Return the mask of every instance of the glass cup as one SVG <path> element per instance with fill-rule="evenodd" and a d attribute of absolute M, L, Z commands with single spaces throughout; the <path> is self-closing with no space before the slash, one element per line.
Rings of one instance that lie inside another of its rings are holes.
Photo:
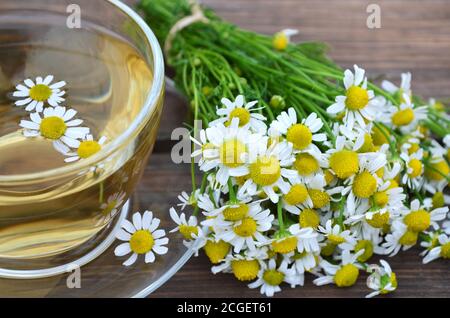
<path fill-rule="evenodd" d="M 13 278 L 36 278 L 52 276 L 67 270 L 69 264 L 83 265 L 99 256 L 114 240 L 114 230 L 128 213 L 129 201 L 155 143 L 162 107 L 164 92 L 164 64 L 160 47 L 153 33 L 139 16 L 118 0 L 77 0 L 75 6 L 73 0 L 1 0 L 0 5 L 0 80 L 0 178 L 0 277 Z M 16 85 L 25 79 L 48 74 L 66 82 L 66 100 L 62 105 L 76 109 L 79 117 L 97 138 L 105 136 L 106 142 L 100 151 L 87 158 L 69 164 L 57 159 L 50 142 L 38 136 L 35 140 L 26 139 L 16 124 L 30 115 L 22 108 L 15 107 L 11 95 Z"/>

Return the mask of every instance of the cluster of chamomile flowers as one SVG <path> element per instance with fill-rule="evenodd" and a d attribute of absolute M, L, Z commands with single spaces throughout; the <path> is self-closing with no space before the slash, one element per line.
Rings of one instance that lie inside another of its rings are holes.
<path fill-rule="evenodd" d="M 169 212 L 177 226 L 173 231 L 179 231 L 184 238 L 184 244 L 198 252 L 202 248 L 213 264 L 212 273 L 231 272 L 238 280 L 249 283 L 249 288 L 260 288 L 261 293 L 270 296 L 279 291 L 284 282 L 293 287 L 304 285 L 305 273 L 313 274 L 315 285 L 334 284 L 339 287 L 353 286 L 362 271 L 368 272 L 367 285 L 373 291 L 369 297 L 394 291 L 397 286 L 396 275 L 385 260 L 380 260 L 380 265 L 369 263 L 374 254 L 392 256 L 421 242 L 425 262 L 439 258 L 450 259 L 450 222 L 446 221 L 448 210 L 448 198 L 445 194 L 449 176 L 449 156 L 450 136 L 444 137 L 444 145 L 433 139 L 421 123 L 432 105 L 414 106 L 410 89 L 410 75 L 405 74 L 400 88 L 389 82 L 382 83 L 385 92 L 401 99 L 398 107 L 369 89 L 364 69 L 354 66 L 354 72 L 346 69 L 343 81 L 346 95 L 336 96 L 335 103 L 326 108 L 330 119 L 326 130 L 324 121 L 314 112 L 302 119 L 293 107 L 282 112 L 269 123 L 256 101 L 247 103 L 242 95 L 233 101 L 223 97 L 221 107 L 217 108 L 217 118 L 193 140 L 196 147 L 192 154 L 203 174 L 202 186 L 190 194 L 183 192 L 180 196 L 179 213 L 172 207 Z M 193 213 L 184 212 L 186 206 L 191 206 Z"/>
<path fill-rule="evenodd" d="M 63 81 L 53 83 L 55 76 L 50 75 L 43 77 L 36 77 L 35 80 L 27 79 L 22 83 L 17 85 L 13 95 L 15 101 L 15 105 L 19 107 L 24 107 L 25 111 L 29 113 L 29 119 L 21 120 L 19 125 L 23 130 L 23 135 L 28 138 L 43 138 L 52 142 L 54 149 L 65 156 L 65 162 L 73 162 L 90 157 L 100 151 L 103 145 L 106 141 L 106 137 L 101 137 L 98 141 L 94 140 L 89 128 L 82 126 L 84 120 L 77 118 L 77 111 L 72 108 L 67 108 L 60 105 L 65 101 L 64 96 L 66 92 L 62 88 L 67 84 Z"/>

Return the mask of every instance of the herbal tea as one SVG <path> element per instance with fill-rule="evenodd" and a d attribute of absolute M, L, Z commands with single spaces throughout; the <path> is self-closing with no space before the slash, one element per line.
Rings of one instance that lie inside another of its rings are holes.
<path fill-rule="evenodd" d="M 139 174 L 140 167 L 150 151 L 155 139 L 157 120 L 143 128 L 148 130 L 143 141 L 130 140 L 106 160 L 89 169 L 66 175 L 49 178 L 46 171 L 76 164 L 65 162 L 66 157 L 54 149 L 52 142 L 40 136 L 32 138 L 24 136 L 23 129 L 19 126 L 20 120 L 30 120 L 30 113 L 15 105 L 16 98 L 12 96 L 16 85 L 27 79 L 34 79 L 38 76 L 54 75 L 54 81 L 66 81 L 64 102 L 59 105 L 77 110 L 77 116 L 96 138 L 105 137 L 105 145 L 113 141 L 127 129 L 140 112 L 152 84 L 152 71 L 137 49 L 123 39 L 96 26 L 84 23 L 82 29 L 70 29 L 66 27 L 64 17 L 52 16 L 45 20 L 33 21 L 31 15 L 27 20 L 16 22 L 2 18 L 0 13 L 0 259 L 29 259 L 45 257 L 65 252 L 85 242 L 97 234 L 110 223 L 111 218 L 118 213 L 133 189 Z M 11 181 L 6 178 L 22 180 L 21 176 L 31 174 L 43 177 L 29 181 Z"/>

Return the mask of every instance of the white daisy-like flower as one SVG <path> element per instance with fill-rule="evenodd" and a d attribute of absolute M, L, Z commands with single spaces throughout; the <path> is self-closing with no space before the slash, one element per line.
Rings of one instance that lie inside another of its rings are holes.
<path fill-rule="evenodd" d="M 170 208 L 170 215 L 172 219 L 177 225 L 175 228 L 170 231 L 170 233 L 178 232 L 182 235 L 185 240 L 189 241 L 193 241 L 197 239 L 202 232 L 202 228 L 198 225 L 198 221 L 196 216 L 192 215 L 187 220 L 185 213 L 178 214 L 174 208 Z"/>
<path fill-rule="evenodd" d="M 362 127 L 366 126 L 365 120 L 374 121 L 377 110 L 378 102 L 373 91 L 367 89 L 367 79 L 365 76 L 365 71 L 354 64 L 355 73 L 347 69 L 344 74 L 344 84 L 346 91 L 346 96 L 337 96 L 334 104 L 327 108 L 327 112 L 331 114 L 338 114 L 344 111 L 344 117 L 343 119 L 344 125 L 352 129 L 357 122 Z"/>
<path fill-rule="evenodd" d="M 262 190 L 269 198 L 272 202 L 277 203 L 279 199 L 278 189 L 283 193 L 287 193 L 289 190 L 289 183 L 283 179 L 289 179 L 297 177 L 297 172 L 287 168 L 291 166 L 294 161 L 292 149 L 292 145 L 287 143 L 277 143 L 271 144 L 269 148 L 266 143 L 265 147 L 259 148 L 259 151 L 253 151 L 249 153 L 249 157 L 248 178 L 239 190 L 238 193 L 241 197 L 246 194 L 250 195 L 254 195 L 258 193 L 258 190 Z"/>
<path fill-rule="evenodd" d="M 55 149 L 63 154 L 69 153 L 70 148 L 78 148 L 80 144 L 79 139 L 83 139 L 89 132 L 89 128 L 85 127 L 79 127 L 83 122 L 83 120 L 74 118 L 77 113 L 75 110 L 58 106 L 54 108 L 46 108 L 43 113 L 43 119 L 39 113 L 30 113 L 30 120 L 21 120 L 20 125 L 24 129 L 23 134 L 27 137 L 36 137 L 41 136 L 49 140 L 53 141 L 53 145 Z"/>
<path fill-rule="evenodd" d="M 298 274 L 304 274 L 305 272 L 309 272 L 313 270 L 318 264 L 319 257 L 319 253 L 307 252 L 305 251 L 300 253 L 294 252 L 287 254 L 286 256 L 290 261 L 288 262 L 293 263 L 293 266 Z"/>
<path fill-rule="evenodd" d="M 274 259 L 270 259 L 267 265 L 265 261 L 258 275 L 258 279 L 254 282 L 247 286 L 252 289 L 260 287 L 261 294 L 271 297 L 277 292 L 281 291 L 280 287 L 281 283 L 285 282 L 291 285 L 291 288 L 295 288 L 295 286 L 304 284 L 304 276 L 296 273 L 295 269 L 291 268 L 288 268 L 288 265 L 286 261 L 282 261 L 278 268 Z"/>
<path fill-rule="evenodd" d="M 391 226 L 391 232 L 386 235 L 384 243 L 381 244 L 384 249 L 384 254 L 392 257 L 398 253 L 402 249 L 403 251 L 407 250 L 416 244 L 418 239 L 418 232 L 410 231 L 406 225 L 399 219 L 394 220 Z"/>
<path fill-rule="evenodd" d="M 297 251 L 300 253 L 306 252 L 307 253 L 316 253 L 320 251 L 320 247 L 318 241 L 318 233 L 310 227 L 306 228 L 301 228 L 299 224 L 295 224 L 289 227 L 289 231 L 297 240 Z"/>
<path fill-rule="evenodd" d="M 450 238 L 448 235 L 444 234 L 440 234 L 438 237 L 438 241 L 439 245 L 429 250 L 423 260 L 423 263 L 426 264 L 439 258 L 448 259 L 450 259 Z"/>
<path fill-rule="evenodd" d="M 234 102 L 226 98 L 222 98 L 221 103 L 226 107 L 222 108 L 217 108 L 217 114 L 220 118 L 213 121 L 208 125 L 213 126 L 219 123 L 226 125 L 230 125 L 233 119 L 235 118 L 239 119 L 239 127 L 248 128 L 253 131 L 261 134 L 265 134 L 267 130 L 267 125 L 263 122 L 267 119 L 261 114 L 257 111 L 263 109 L 255 107 L 259 101 L 253 101 L 246 104 L 244 100 L 244 96 L 240 95 L 236 97 Z"/>
<path fill-rule="evenodd" d="M 216 175 L 216 180 L 222 185 L 226 185 L 230 176 L 236 177 L 247 175 L 249 171 L 246 158 L 250 152 L 258 151 L 258 147 L 263 147 L 267 140 L 258 134 L 252 134 L 248 128 L 239 127 L 239 120 L 234 117 L 231 123 L 228 127 L 220 123 L 216 126 L 207 128 L 205 133 L 208 141 L 208 147 L 201 152 L 203 160 L 200 169 L 205 172 L 218 168 Z"/>
<path fill-rule="evenodd" d="M 367 201 L 375 194 L 382 183 L 382 180 L 378 177 L 376 173 L 385 166 L 387 161 L 384 153 L 372 153 L 371 154 L 360 158 L 358 172 L 353 176 L 344 181 L 346 186 L 342 192 L 344 195 L 348 195 L 346 203 L 347 203 L 347 211 L 349 215 L 353 215 L 357 205 L 359 205 L 361 201 Z"/>
<path fill-rule="evenodd" d="M 55 76 L 49 75 L 44 78 L 38 76 L 34 81 L 30 79 L 26 79 L 23 84 L 16 85 L 16 90 L 13 94 L 14 97 L 19 98 L 15 103 L 16 106 L 26 106 L 25 111 L 31 111 L 35 110 L 38 113 L 42 112 L 45 103 L 47 103 L 51 106 L 56 107 L 65 100 L 62 96 L 66 93 L 60 89 L 67 84 L 63 81 L 51 84 Z"/>
<path fill-rule="evenodd" d="M 207 220 L 201 223 L 206 227 L 211 226 L 216 234 L 216 239 L 225 241 L 233 245 L 235 253 L 237 253 L 246 248 L 252 250 L 256 250 L 256 244 L 261 245 L 265 244 L 268 240 L 268 238 L 262 234 L 270 229 L 271 229 L 274 218 L 269 209 L 263 210 L 259 204 L 257 205 L 252 205 L 252 209 L 249 209 L 245 217 L 236 221 L 226 221 L 222 214 L 215 218 Z"/>
<path fill-rule="evenodd" d="M 90 133 L 81 140 L 75 152 L 70 152 L 65 154 L 67 157 L 64 162 L 74 162 L 79 160 L 88 158 L 97 153 L 101 150 L 107 139 L 104 135 L 97 142 L 94 138 Z"/>
<path fill-rule="evenodd" d="M 290 179 L 289 189 L 282 197 L 282 205 L 285 210 L 295 215 L 299 215 L 301 210 L 304 206 L 311 207 L 313 204 L 309 195 L 307 186 L 300 181 L 295 179 Z"/>
<path fill-rule="evenodd" d="M 347 250 L 342 251 L 342 259 L 340 265 L 335 265 L 323 260 L 320 261 L 320 266 L 323 268 L 326 275 L 323 275 L 314 280 L 313 283 L 320 286 L 333 283 L 339 287 L 349 287 L 355 284 L 359 276 L 360 265 L 356 263 L 359 256 L 363 254 L 364 250 L 360 250 L 358 253 L 352 254 Z"/>
<path fill-rule="evenodd" d="M 307 150 L 311 148 L 320 154 L 320 151 L 313 142 L 322 142 L 326 141 L 326 134 L 322 133 L 318 133 L 323 126 L 322 120 L 318 117 L 316 113 L 312 113 L 305 119 L 304 119 L 298 124 L 296 112 L 294 108 L 289 108 L 287 112 L 283 112 L 271 123 L 270 127 L 272 134 L 276 134 L 284 136 L 288 142 L 292 143 L 294 150 L 299 151 Z"/>
<path fill-rule="evenodd" d="M 335 246 L 337 246 L 343 250 L 352 250 L 354 247 L 357 241 L 353 234 L 352 234 L 350 230 L 346 230 L 342 231 L 341 226 L 338 224 L 332 225 L 333 221 L 329 219 L 326 223 L 325 227 L 319 226 L 319 230 L 327 239 L 327 241 Z"/>
<path fill-rule="evenodd" d="M 298 34 L 298 30 L 294 29 L 284 29 L 276 33 L 273 38 L 273 45 L 275 49 L 281 51 L 285 50 L 290 42 L 291 37 L 297 34 Z"/>
<path fill-rule="evenodd" d="M 401 76 L 401 82 L 400 87 L 397 86 L 391 82 L 384 79 L 381 85 L 383 89 L 391 94 L 400 93 L 400 97 L 404 94 L 408 94 L 406 95 L 411 96 L 411 82 L 412 76 L 410 72 L 406 72 L 408 73 L 402 73 Z"/>
<path fill-rule="evenodd" d="M 153 263 L 155 260 L 155 253 L 159 255 L 163 255 L 167 253 L 168 249 L 165 245 L 167 245 L 169 241 L 164 230 L 162 229 L 158 229 L 160 222 L 158 218 L 154 217 L 152 212 L 148 211 L 145 211 L 142 216 L 138 211 L 132 216 L 133 223 L 127 220 L 123 220 L 122 227 L 116 234 L 117 239 L 126 242 L 117 246 L 114 252 L 116 256 L 121 257 L 131 253 L 133 254 L 122 264 L 125 266 L 129 266 L 135 263 L 139 255 L 145 255 L 145 263 Z"/>
<path fill-rule="evenodd" d="M 392 272 L 391 268 L 387 262 L 383 260 L 380 260 L 381 267 L 375 264 L 367 266 L 367 272 L 371 273 L 367 279 L 366 283 L 368 287 L 375 291 L 365 296 L 366 298 L 370 298 L 382 294 L 386 294 L 394 291 L 397 287 L 397 281 L 395 273 Z"/>
<path fill-rule="evenodd" d="M 124 192 L 117 192 L 108 197 L 108 198 L 105 202 L 100 205 L 101 212 L 100 213 L 97 221 L 98 223 L 96 224 L 104 224 L 108 222 L 118 213 L 120 208 L 122 208 L 123 205 L 126 197 L 126 193 Z"/>
<path fill-rule="evenodd" d="M 421 232 L 427 230 L 431 226 L 436 230 L 440 228 L 438 222 L 446 219 L 449 210 L 448 206 L 442 207 L 437 208 L 430 211 L 423 205 L 422 206 L 418 199 L 414 199 L 411 203 L 410 209 L 403 212 L 401 216 L 404 224 L 408 226 L 408 230 L 415 232 Z"/>
<path fill-rule="evenodd" d="M 408 95 L 404 94 L 403 96 L 404 102 L 398 107 L 393 105 L 389 107 L 386 113 L 383 122 L 390 124 L 395 128 L 399 128 L 403 133 L 408 133 L 414 131 L 417 127 L 419 121 L 427 118 L 427 111 L 428 107 L 426 106 L 415 107 Z"/>
<path fill-rule="evenodd" d="M 409 189 L 416 190 L 420 190 L 424 183 L 424 166 L 422 162 L 423 154 L 423 150 L 419 149 L 418 151 L 410 155 L 405 152 L 400 153 L 400 158 L 404 161 L 405 165 L 405 171 L 401 179 L 402 184 L 406 185 Z"/>

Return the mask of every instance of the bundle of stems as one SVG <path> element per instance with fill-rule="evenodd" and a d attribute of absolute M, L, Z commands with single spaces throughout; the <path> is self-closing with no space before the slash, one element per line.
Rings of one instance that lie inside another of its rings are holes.
<path fill-rule="evenodd" d="M 176 74 L 175 81 L 181 91 L 190 99 L 195 119 L 200 119 L 207 123 L 216 118 L 215 105 L 219 105 L 222 97 L 232 98 L 240 94 L 244 95 L 250 100 L 258 100 L 266 106 L 260 111 L 272 121 L 285 105 L 295 108 L 299 117 L 304 118 L 313 111 L 324 121 L 327 134 L 333 140 L 330 117 L 325 108 L 334 103 L 334 96 L 346 94 L 342 84 L 343 70 L 326 56 L 327 47 L 324 43 L 308 42 L 297 44 L 288 43 L 283 50 L 274 49 L 274 38 L 242 29 L 221 19 L 211 9 L 203 8 L 204 14 L 209 23 L 198 22 L 191 25 L 177 33 L 173 41 L 170 51 L 166 53 L 169 66 L 173 67 Z M 163 47 L 170 31 L 174 24 L 184 17 L 191 15 L 191 2 L 184 0 L 142 0 L 138 6 Z M 438 136 L 443 137 L 449 132 L 449 120 L 438 111 L 432 110 L 424 124 Z M 398 95 L 390 94 L 372 83 L 368 83 L 368 88 L 373 90 L 375 94 L 383 96 L 395 105 L 399 105 L 400 99 Z M 416 95 L 413 100 L 417 103 L 424 102 Z"/>

